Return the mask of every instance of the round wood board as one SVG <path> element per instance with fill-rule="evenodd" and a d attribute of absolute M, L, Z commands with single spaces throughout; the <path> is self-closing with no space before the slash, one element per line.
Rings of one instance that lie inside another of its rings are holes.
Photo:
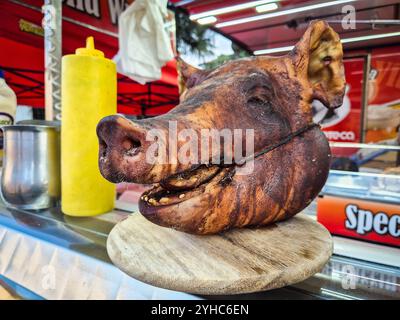
<path fill-rule="evenodd" d="M 255 292 L 277 288 L 304 280 L 322 269 L 332 254 L 333 244 L 330 234 L 323 226 L 302 214 L 285 221 L 261 228 L 234 229 L 219 235 L 197 236 L 158 226 L 148 221 L 140 214 L 133 214 L 115 226 L 108 237 L 107 246 L 108 253 L 114 264 L 130 276 L 149 284 L 167 289 L 205 295 L 218 294 L 234 294 Z"/>

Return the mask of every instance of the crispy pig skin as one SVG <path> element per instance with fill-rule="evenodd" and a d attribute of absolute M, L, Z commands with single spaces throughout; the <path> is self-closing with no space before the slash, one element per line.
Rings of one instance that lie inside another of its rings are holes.
<path fill-rule="evenodd" d="M 102 146 L 99 163 L 102 174 L 111 181 L 127 181 L 139 183 L 160 183 L 153 190 L 144 193 L 139 203 L 140 212 L 150 221 L 159 225 L 194 234 L 214 234 L 236 227 L 263 226 L 292 217 L 306 207 L 318 194 L 327 179 L 330 163 L 330 151 L 327 139 L 318 126 L 313 128 L 254 160 L 254 168 L 249 174 L 242 174 L 245 167 L 236 164 L 197 172 L 200 182 L 179 182 L 179 173 L 187 174 L 195 164 L 149 164 L 145 162 L 143 154 L 149 146 L 143 137 L 148 130 L 156 128 L 168 133 L 168 121 L 177 121 L 179 130 L 190 128 L 200 134 L 202 128 L 223 129 L 254 129 L 254 153 L 277 143 L 292 133 L 311 124 L 312 116 L 311 102 L 316 98 L 328 108 L 334 109 L 342 104 L 345 88 L 345 82 L 342 58 L 343 52 L 339 37 L 325 21 L 312 21 L 302 38 L 290 53 L 280 57 L 260 56 L 231 61 L 211 71 L 198 70 L 179 59 L 181 99 L 180 104 L 167 114 L 155 118 L 133 121 L 115 116 L 102 120 L 98 127 L 98 134 Z M 127 154 L 121 141 L 127 135 L 136 147 Z M 114 130 L 107 130 L 112 125 Z"/>

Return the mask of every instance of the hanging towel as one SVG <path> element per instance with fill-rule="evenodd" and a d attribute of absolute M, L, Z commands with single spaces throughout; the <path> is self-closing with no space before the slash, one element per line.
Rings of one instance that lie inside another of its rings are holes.
<path fill-rule="evenodd" d="M 164 20 L 168 13 L 167 8 L 167 4 L 168 0 L 136 0 L 120 15 L 119 22 L 119 53 L 113 58 L 117 65 L 117 71 L 123 74 L 142 84 L 153 81 L 161 79 L 161 67 L 174 57 L 171 45 L 169 34 Z"/>

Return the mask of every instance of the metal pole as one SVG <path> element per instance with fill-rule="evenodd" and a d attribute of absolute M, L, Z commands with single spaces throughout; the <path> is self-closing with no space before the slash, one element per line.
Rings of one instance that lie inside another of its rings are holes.
<path fill-rule="evenodd" d="M 367 118 L 368 114 L 369 92 L 369 79 L 371 68 L 371 55 L 372 54 L 368 53 L 365 58 L 364 62 L 363 73 L 363 85 L 362 98 L 361 121 L 361 142 L 364 143 L 366 142 L 367 126 L 368 119 Z"/>
<path fill-rule="evenodd" d="M 45 120 L 61 120 L 61 59 L 62 55 L 61 36 L 62 27 L 61 23 L 62 19 L 62 1 L 58 0 L 44 0 L 44 4 L 42 7 L 42 12 L 44 16 L 43 20 L 44 36 L 45 68 Z"/>

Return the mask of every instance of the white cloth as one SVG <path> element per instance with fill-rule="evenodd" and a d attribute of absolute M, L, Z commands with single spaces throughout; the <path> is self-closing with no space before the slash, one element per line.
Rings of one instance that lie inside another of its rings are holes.
<path fill-rule="evenodd" d="M 17 100 L 16 95 L 12 89 L 8 86 L 3 78 L 0 78 L 0 127 L 4 125 L 9 125 L 14 123 L 16 110 L 17 106 Z"/>
<path fill-rule="evenodd" d="M 161 67 L 174 57 L 169 36 L 164 20 L 167 15 L 167 4 L 168 0 L 136 0 L 120 15 L 119 22 L 119 52 L 114 58 L 119 72 L 129 77 L 142 84 L 148 82 L 157 80 L 161 78 Z"/>

